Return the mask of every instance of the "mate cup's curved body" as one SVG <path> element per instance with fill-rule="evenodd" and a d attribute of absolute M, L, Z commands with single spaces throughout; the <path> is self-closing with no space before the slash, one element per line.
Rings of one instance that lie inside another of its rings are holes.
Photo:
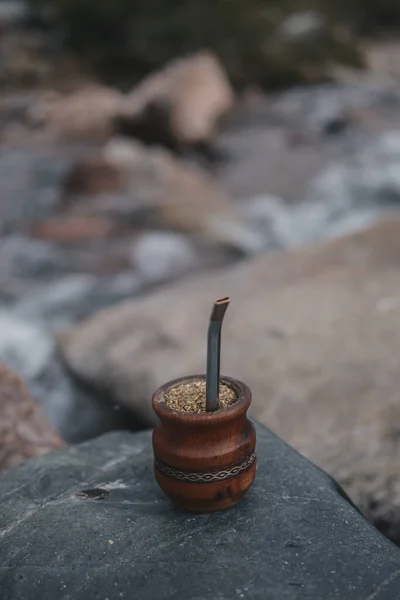
<path fill-rule="evenodd" d="M 167 407 L 164 402 L 166 393 L 172 387 L 195 380 L 204 379 L 204 376 L 191 376 L 172 381 L 159 388 L 153 396 L 153 408 L 162 423 L 153 432 L 154 467 L 156 480 L 164 492 L 174 503 L 182 508 L 198 512 L 209 512 L 226 509 L 236 504 L 247 492 L 254 480 L 256 472 L 256 457 L 255 452 L 256 436 L 254 427 L 247 417 L 247 411 L 251 403 L 251 393 L 248 387 L 241 382 L 230 378 L 221 378 L 222 382 L 230 387 L 236 392 L 238 399 L 231 407 L 213 412 L 194 413 L 181 411 Z"/>

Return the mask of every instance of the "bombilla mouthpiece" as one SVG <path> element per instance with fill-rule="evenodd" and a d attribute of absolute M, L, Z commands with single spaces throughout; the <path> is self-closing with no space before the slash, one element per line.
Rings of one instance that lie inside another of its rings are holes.
<path fill-rule="evenodd" d="M 226 311 L 230 302 L 230 298 L 226 297 L 218 300 L 214 304 L 209 323 L 207 343 L 207 358 L 206 381 L 206 411 L 211 412 L 219 410 L 219 391 L 220 369 L 221 335 L 222 322 Z"/>

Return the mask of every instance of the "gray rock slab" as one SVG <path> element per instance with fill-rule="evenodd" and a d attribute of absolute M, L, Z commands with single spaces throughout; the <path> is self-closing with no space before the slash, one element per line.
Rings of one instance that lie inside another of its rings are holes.
<path fill-rule="evenodd" d="M 114 432 L 80 445 L 26 462 L 0 479 L 0 586 L 2 600 L 48 600 L 135 599 L 230 600 L 235 598 L 271 600 L 313 599 L 368 600 L 398 600 L 400 581 L 400 550 L 373 528 L 353 506 L 332 479 L 263 427 L 258 426 L 258 473 L 254 486 L 238 506 L 228 511 L 206 515 L 193 514 L 176 509 L 157 487 L 152 471 L 151 433 Z M 79 491 L 105 489 L 100 495 L 103 499 L 84 499 L 87 495 Z"/>

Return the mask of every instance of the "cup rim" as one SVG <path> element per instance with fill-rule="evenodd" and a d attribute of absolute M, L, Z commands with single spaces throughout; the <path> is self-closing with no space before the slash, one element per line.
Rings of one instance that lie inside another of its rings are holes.
<path fill-rule="evenodd" d="M 164 400 L 165 394 L 172 388 L 180 384 L 189 382 L 194 380 L 205 379 L 205 374 L 199 375 L 191 375 L 177 378 L 166 383 L 159 387 L 155 392 L 152 399 L 152 403 L 153 409 L 160 419 L 187 424 L 204 425 L 208 424 L 225 422 L 235 418 L 240 415 L 246 413 L 251 403 L 251 392 L 247 385 L 237 379 L 225 376 L 221 376 L 220 381 L 230 387 L 237 395 L 237 400 L 231 406 L 209 413 L 201 412 L 203 413 L 186 412 L 166 406 Z"/>

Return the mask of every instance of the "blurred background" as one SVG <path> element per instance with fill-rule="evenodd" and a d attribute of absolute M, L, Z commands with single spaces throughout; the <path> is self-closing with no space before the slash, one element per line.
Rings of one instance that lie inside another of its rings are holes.
<path fill-rule="evenodd" d="M 396 477 L 400 334 L 396 330 L 400 307 L 400 221 L 400 0 L 89 0 L 0 0 L 0 360 L 19 373 L 63 440 L 72 444 L 117 427 L 137 429 L 154 424 L 149 401 L 156 387 L 170 378 L 204 370 L 206 327 L 212 303 L 220 295 L 232 295 L 223 350 L 224 373 L 247 381 L 256 398 L 254 415 L 336 476 L 370 517 L 395 539 L 400 539 L 400 494 Z"/>

